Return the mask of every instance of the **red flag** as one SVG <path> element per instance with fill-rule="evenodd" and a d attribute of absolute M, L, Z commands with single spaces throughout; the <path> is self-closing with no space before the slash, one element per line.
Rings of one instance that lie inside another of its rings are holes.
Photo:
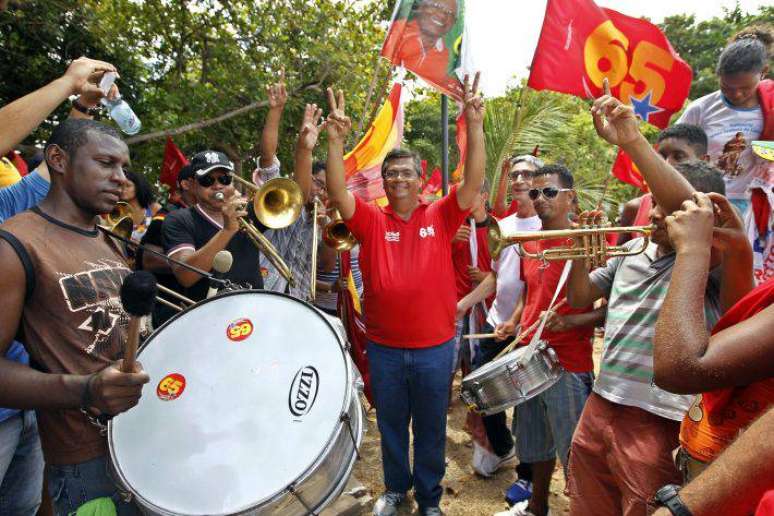
<path fill-rule="evenodd" d="M 609 9 L 600 8 L 590 0 L 549 0 L 539 42 L 534 55 L 528 85 L 536 90 L 547 89 L 586 98 L 601 96 L 603 80 L 607 76 L 613 96 L 633 106 L 637 115 L 647 122 L 659 128 L 667 127 L 672 114 L 682 108 L 690 88 L 693 70 L 676 53 L 664 34 L 654 25 L 646 20 L 630 17 Z"/>
<path fill-rule="evenodd" d="M 649 191 L 646 183 L 640 171 L 630 158 L 623 150 L 619 149 L 616 159 L 613 165 L 611 173 L 615 177 L 638 188 L 646 193 Z"/>
<path fill-rule="evenodd" d="M 464 112 L 461 112 L 456 120 L 456 141 L 459 152 L 459 161 L 457 167 L 451 174 L 451 183 L 458 183 L 463 180 L 465 163 L 467 151 L 467 127 Z"/>
<path fill-rule="evenodd" d="M 13 163 L 19 173 L 20 177 L 26 176 L 29 172 L 27 165 L 25 161 L 20 154 L 12 150 L 6 157 Z"/>
<path fill-rule="evenodd" d="M 188 163 L 188 160 L 182 152 L 174 143 L 170 137 L 167 137 L 162 167 L 159 178 L 160 182 L 169 186 L 172 193 L 176 190 L 178 173 L 182 167 Z"/>
<path fill-rule="evenodd" d="M 366 351 L 366 342 L 365 327 L 360 314 L 356 308 L 352 290 L 348 289 L 338 293 L 338 313 L 345 328 L 350 345 L 350 354 L 363 379 L 364 385 L 364 392 L 370 404 L 374 405 L 371 389 L 370 376 Z M 339 255 L 340 267 L 340 277 L 346 279 L 350 277 L 351 269 L 350 251 L 344 251 Z"/>

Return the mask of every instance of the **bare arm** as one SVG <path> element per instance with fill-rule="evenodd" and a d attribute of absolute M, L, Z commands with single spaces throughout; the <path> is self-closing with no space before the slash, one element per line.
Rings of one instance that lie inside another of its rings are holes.
<path fill-rule="evenodd" d="M 484 279 L 470 292 L 459 301 L 458 302 L 457 312 L 458 314 L 466 312 L 476 304 L 486 299 L 496 291 L 496 274 L 490 271 L 486 275 Z"/>
<path fill-rule="evenodd" d="M 351 126 L 351 120 L 345 115 L 344 106 L 344 98 L 342 90 L 338 90 L 338 98 L 335 97 L 332 89 L 328 88 L 327 92 L 331 111 L 325 124 L 328 135 L 328 153 L 326 169 L 326 179 L 329 198 L 335 208 L 337 208 L 345 221 L 351 219 L 354 214 L 356 205 L 354 196 L 346 187 L 344 163 L 344 143 Z"/>
<path fill-rule="evenodd" d="M 174 258 L 193 267 L 206 271 L 211 271 L 215 254 L 226 248 L 229 243 L 238 230 L 228 230 L 224 228 L 217 232 L 204 246 L 197 250 L 193 251 L 186 249 L 174 254 Z M 187 288 L 192 286 L 202 279 L 202 276 L 195 272 L 177 265 L 172 265 L 172 270 L 178 282 L 183 286 Z"/>
<path fill-rule="evenodd" d="M 79 94 L 100 89 L 90 80 L 95 80 L 94 76 L 109 71 L 116 71 L 112 64 L 85 58 L 81 58 L 72 62 L 64 75 L 45 86 L 3 107 L 0 111 L 0 155 L 5 155 L 26 137 L 63 102 L 72 94 Z"/>
<path fill-rule="evenodd" d="M 300 129 L 295 151 L 294 170 L 294 179 L 301 189 L 303 197 L 307 203 L 310 201 L 312 186 L 312 177 L 313 151 L 318 139 L 320 127 L 318 122 L 322 114 L 322 110 L 317 108 L 316 104 L 307 104 L 305 110 Z"/>
<path fill-rule="evenodd" d="M 467 153 L 463 181 L 457 191 L 457 201 L 459 208 L 466 210 L 472 207 L 476 197 L 479 193 L 484 179 L 486 160 L 486 152 L 483 126 L 484 110 L 484 101 L 478 94 L 478 84 L 481 73 L 477 73 L 471 88 L 468 84 L 468 76 L 465 77 L 464 86 L 465 95 L 464 104 L 464 110 L 467 128 Z"/>
<path fill-rule="evenodd" d="M 772 489 L 771 480 L 774 476 L 774 441 L 771 437 L 774 432 L 774 408 L 772 408 L 749 426 L 747 430 L 733 443 L 695 479 L 684 487 L 678 495 L 694 516 L 711 516 L 721 514 L 727 516 L 743 516 L 753 514 L 760 500 L 766 492 Z M 670 516 L 671 512 L 665 508 L 660 508 L 653 516 Z"/>
<path fill-rule="evenodd" d="M 605 94 L 594 101 L 592 115 L 596 131 L 604 139 L 614 145 L 619 145 L 630 157 L 642 173 L 659 205 L 668 213 L 679 209 L 682 202 L 690 198 L 694 190 L 688 181 L 681 175 L 655 151 L 639 130 L 639 121 L 635 115 L 632 107 L 611 96 L 606 78 L 604 84 Z"/>
<path fill-rule="evenodd" d="M 704 315 L 704 299 L 710 261 L 710 243 L 712 239 L 714 212 L 713 205 L 705 194 L 696 194 L 697 204 L 687 200 L 683 209 L 667 218 L 667 227 L 677 253 L 669 289 L 657 321 L 654 342 L 654 380 L 661 387 L 674 393 L 697 393 L 725 387 L 745 385 L 774 375 L 774 362 L 770 359 L 774 348 L 774 306 L 770 306 L 749 319 L 727 328 L 710 337 Z"/>
<path fill-rule="evenodd" d="M 587 307 L 605 295 L 604 292 L 591 282 L 589 267 L 586 260 L 573 260 L 568 278 L 567 289 L 567 299 L 569 306 L 579 309 Z"/>
<path fill-rule="evenodd" d="M 274 162 L 278 145 L 278 136 L 282 115 L 287 98 L 287 94 L 284 82 L 284 68 L 280 75 L 280 81 L 268 88 L 268 97 L 269 107 L 261 137 L 260 147 L 261 153 L 258 165 L 262 168 L 270 167 Z"/>
<path fill-rule="evenodd" d="M 510 165 L 510 162 L 507 158 L 502 165 L 497 189 L 492 208 L 494 217 L 502 218 L 506 216 L 508 208 L 506 204 L 508 177 L 508 173 Z"/>

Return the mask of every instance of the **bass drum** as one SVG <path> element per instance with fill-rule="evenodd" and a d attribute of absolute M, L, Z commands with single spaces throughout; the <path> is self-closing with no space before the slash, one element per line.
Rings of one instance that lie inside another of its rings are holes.
<path fill-rule="evenodd" d="M 226 293 L 202 302 L 175 316 L 151 335 L 137 357 L 151 378 L 138 405 L 113 419 L 107 428 L 114 477 L 147 514 L 167 515 L 315 514 L 339 496 L 351 473 L 363 433 L 363 415 L 358 396 L 359 375 L 349 359 L 341 324 L 298 299 L 279 293 L 249 290 Z"/>

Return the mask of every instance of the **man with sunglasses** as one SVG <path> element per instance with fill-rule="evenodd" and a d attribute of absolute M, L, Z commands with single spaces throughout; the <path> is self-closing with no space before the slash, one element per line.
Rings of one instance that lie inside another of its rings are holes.
<path fill-rule="evenodd" d="M 467 125 L 468 148 L 463 182 L 446 196 L 431 204 L 421 202 L 420 159 L 415 153 L 398 148 L 387 154 L 381 168 L 388 205 L 382 209 L 356 198 L 346 187 L 344 171 L 344 143 L 352 124 L 344 111 L 344 97 L 341 91 L 336 99 L 332 90 L 328 90 L 331 111 L 326 123 L 328 137 L 327 184 L 330 198 L 361 246 L 360 261 L 364 285 L 363 308 L 371 383 L 381 437 L 383 468 L 386 491 L 375 504 L 373 512 L 378 516 L 394 516 L 412 486 L 422 516 L 442 515 L 439 504 L 442 493 L 441 481 L 445 472 L 446 421 L 454 348 L 456 292 L 450 244 L 480 192 L 484 177 L 486 154 L 483 128 L 484 102 L 477 93 L 478 73 L 471 89 L 467 76 L 464 82 L 465 100 L 463 109 Z M 413 470 L 410 463 L 409 425 L 414 435 Z"/>
<path fill-rule="evenodd" d="M 246 208 L 246 201 L 233 187 L 231 174 L 235 168 L 225 154 L 210 149 L 194 155 L 190 164 L 194 176 L 197 204 L 191 207 L 174 211 L 165 218 L 162 229 L 165 254 L 205 271 L 211 270 L 215 253 L 225 249 L 233 255 L 233 265 L 225 277 L 233 282 L 257 289 L 264 288 L 259 265 L 260 253 L 246 234 L 240 231 L 239 219 L 249 215 L 252 223 L 261 231 L 267 229 L 255 219 L 251 206 Z M 172 269 L 179 283 L 186 289 L 185 295 L 196 301 L 204 299 L 209 286 L 208 281 L 196 273 L 174 265 Z"/>
<path fill-rule="evenodd" d="M 510 158 L 504 162 L 497 190 L 492 208 L 492 215 L 500 220 L 517 212 L 518 208 L 518 201 L 516 197 L 516 186 L 517 180 L 521 177 L 531 177 L 532 173 L 544 165 L 543 161 L 530 154 Z M 511 200 L 511 204 L 506 204 L 507 191 L 510 187 Z"/>
<path fill-rule="evenodd" d="M 548 513 L 548 499 L 551 479 L 558 455 L 566 473 L 572 436 L 593 383 L 592 340 L 594 326 L 600 315 L 587 309 L 573 309 L 565 305 L 554 311 L 561 317 L 546 325 L 541 337 L 555 352 L 564 370 L 558 382 L 545 391 L 515 408 L 515 430 L 517 453 L 520 460 L 532 465 L 533 492 L 527 507 L 516 505 L 506 514 L 544 516 Z M 528 195 L 541 222 L 543 230 L 559 230 L 571 228 L 570 216 L 574 209 L 576 194 L 573 188 L 574 179 L 570 171 L 562 165 L 546 165 L 535 172 Z M 523 308 L 517 306 L 511 321 L 520 319 L 521 328 L 528 328 L 547 310 L 557 289 L 566 261 L 544 261 L 524 257 L 520 263 L 525 284 Z M 573 244 L 571 240 L 563 238 L 525 243 L 526 250 L 531 253 Z M 566 288 L 562 287 L 557 300 L 563 297 Z M 533 335 L 528 335 L 525 341 L 529 342 Z"/>

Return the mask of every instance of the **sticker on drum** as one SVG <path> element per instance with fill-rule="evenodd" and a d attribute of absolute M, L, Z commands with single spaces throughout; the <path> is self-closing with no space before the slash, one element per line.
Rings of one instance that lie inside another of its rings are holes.
<path fill-rule="evenodd" d="M 184 392 L 186 384 L 185 378 L 182 374 L 176 373 L 171 373 L 164 377 L 159 383 L 156 391 L 158 398 L 164 401 L 171 401 L 177 399 Z"/>
<path fill-rule="evenodd" d="M 229 340 L 236 342 L 244 340 L 248 338 L 252 334 L 254 327 L 250 319 L 246 318 L 241 318 L 231 322 L 227 327 L 226 334 Z"/>

